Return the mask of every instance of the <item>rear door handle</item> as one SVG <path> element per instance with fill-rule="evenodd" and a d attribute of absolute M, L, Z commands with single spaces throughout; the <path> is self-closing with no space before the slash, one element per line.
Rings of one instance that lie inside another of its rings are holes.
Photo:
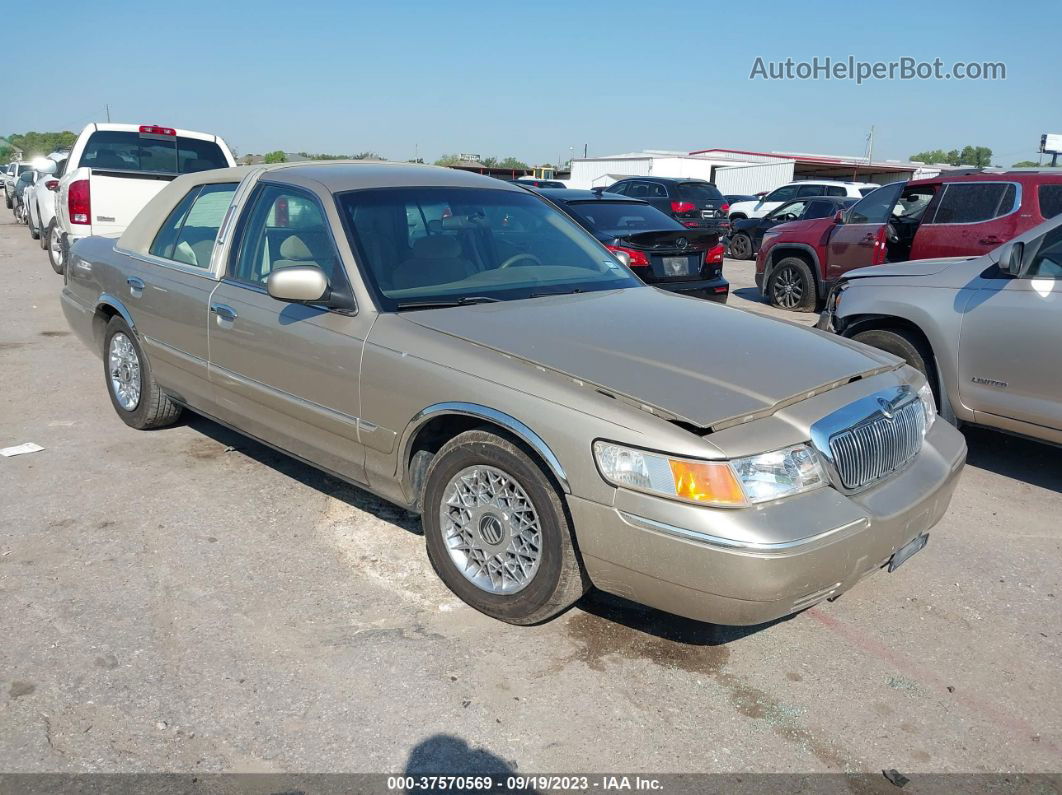
<path fill-rule="evenodd" d="M 127 280 L 127 284 L 129 288 L 131 297 L 138 298 L 142 296 L 145 285 L 141 279 L 134 277 L 129 277 Z"/>
<path fill-rule="evenodd" d="M 228 306 L 223 304 L 210 304 L 210 311 L 217 315 L 219 322 L 222 321 L 233 322 L 238 316 L 235 310 Z"/>

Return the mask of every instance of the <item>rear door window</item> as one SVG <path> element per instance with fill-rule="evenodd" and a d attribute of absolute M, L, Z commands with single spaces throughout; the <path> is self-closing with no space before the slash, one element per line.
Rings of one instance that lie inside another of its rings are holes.
<path fill-rule="evenodd" d="M 1012 183 L 986 182 L 948 183 L 937 207 L 933 220 L 934 224 L 953 224 L 982 222 L 1008 214 L 1015 209 L 1016 189 Z"/>
<path fill-rule="evenodd" d="M 668 191 L 664 186 L 658 183 L 647 183 L 648 187 L 648 198 L 668 198 Z"/>
<path fill-rule="evenodd" d="M 827 192 L 830 190 L 830 186 L 812 185 L 803 185 L 798 188 L 796 196 L 801 197 L 806 197 L 832 195 Z"/>
<path fill-rule="evenodd" d="M 207 184 L 193 190 L 173 209 L 149 250 L 151 254 L 185 264 L 204 269 L 209 267 L 217 235 L 238 183 Z"/>
<path fill-rule="evenodd" d="M 1062 185 L 1058 184 L 1047 184 L 1039 186 L 1038 192 L 1041 215 L 1046 219 L 1051 218 L 1062 213 Z"/>
<path fill-rule="evenodd" d="M 173 174 L 191 173 L 211 169 L 228 167 L 228 163 L 220 146 L 215 142 L 176 136 L 147 135 L 132 131 L 100 130 L 90 134 L 80 161 L 80 166 L 104 170 Z"/>

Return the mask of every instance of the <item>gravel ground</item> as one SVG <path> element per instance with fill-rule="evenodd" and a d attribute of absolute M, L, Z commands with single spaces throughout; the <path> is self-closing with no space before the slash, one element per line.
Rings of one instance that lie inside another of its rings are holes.
<path fill-rule="evenodd" d="M 1056 449 L 978 429 L 966 432 L 971 454 L 950 510 L 923 551 L 896 573 L 871 576 L 844 597 L 769 626 L 738 629 L 697 624 L 596 594 L 544 627 L 518 628 L 489 620 L 459 603 L 432 575 L 414 517 L 200 418 L 155 433 L 130 430 L 113 415 L 98 360 L 69 334 L 57 301 L 61 284 L 35 242 L 0 210 L 0 373 L 0 447 L 34 441 L 46 450 L 0 461 L 0 771 L 391 772 L 464 768 L 550 772 L 844 771 L 849 772 L 1057 772 L 1062 770 L 1062 463 Z M 750 264 L 727 261 L 724 271 L 734 284 L 733 305 L 759 312 Z"/>

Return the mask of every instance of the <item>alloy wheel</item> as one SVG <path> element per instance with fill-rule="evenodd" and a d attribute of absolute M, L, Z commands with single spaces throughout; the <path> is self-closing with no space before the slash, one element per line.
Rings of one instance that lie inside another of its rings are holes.
<path fill-rule="evenodd" d="M 530 584 L 538 570 L 542 556 L 542 534 L 538 515 L 525 489 L 513 476 L 496 467 L 478 465 L 464 468 L 451 478 L 444 490 L 440 513 L 443 539 L 452 562 L 467 580 L 486 592 L 499 595 L 510 595 L 518 592 Z"/>
<path fill-rule="evenodd" d="M 134 411 L 140 402 L 141 388 L 141 375 L 140 364 L 137 352 L 130 339 L 123 332 L 117 332 L 111 338 L 108 351 L 108 370 L 112 392 L 117 402 L 125 411 Z"/>
<path fill-rule="evenodd" d="M 772 293 L 776 305 L 788 309 L 795 308 L 801 304 L 804 296 L 804 286 L 802 277 L 796 268 L 786 266 L 775 275 Z"/>

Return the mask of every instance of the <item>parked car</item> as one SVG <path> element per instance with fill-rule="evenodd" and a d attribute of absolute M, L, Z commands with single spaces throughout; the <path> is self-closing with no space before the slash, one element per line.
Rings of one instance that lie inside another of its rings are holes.
<path fill-rule="evenodd" d="M 67 153 L 52 153 L 38 169 L 38 179 L 32 192 L 32 197 L 27 203 L 28 224 L 33 237 L 39 240 L 42 249 L 48 251 L 50 263 L 57 273 L 62 273 L 61 258 L 61 248 L 55 222 L 55 207 L 56 193 L 68 159 Z"/>
<path fill-rule="evenodd" d="M 603 190 L 609 192 L 647 201 L 663 213 L 669 215 L 688 228 L 702 228 L 724 234 L 730 230 L 727 218 L 728 206 L 722 195 L 713 183 L 697 179 L 642 177 L 633 177 L 617 181 Z"/>
<path fill-rule="evenodd" d="M 644 201 L 606 193 L 583 190 L 545 190 L 538 192 L 552 201 L 598 239 L 646 283 L 671 291 L 725 303 L 729 292 L 729 283 L 721 276 L 724 248 L 720 243 L 718 233 L 707 230 L 690 230 Z M 516 218 L 510 223 L 520 223 Z"/>
<path fill-rule="evenodd" d="M 56 205 L 56 225 L 62 266 L 71 245 L 80 238 L 92 235 L 119 236 L 140 209 L 171 180 L 180 174 L 236 165 L 226 143 L 216 135 L 153 125 L 93 123 L 83 129 L 72 148 L 66 170 L 59 182 Z"/>
<path fill-rule="evenodd" d="M 645 286 L 596 239 L 540 195 L 484 176 L 412 164 L 322 163 L 215 170 L 178 177 L 152 199 L 119 239 L 91 237 L 74 244 L 60 303 L 73 330 L 104 360 L 103 381 L 119 418 L 134 429 L 167 426 L 189 407 L 421 515 L 428 556 L 446 585 L 470 606 L 504 621 L 523 625 L 549 619 L 578 599 L 590 585 L 694 619 L 733 624 L 763 623 L 837 595 L 882 566 L 893 569 L 921 548 L 949 502 L 965 458 L 964 438 L 946 422 L 934 422 L 932 394 L 922 375 L 891 355 L 837 337 Z"/>
<path fill-rule="evenodd" d="M 851 198 L 823 197 L 809 197 L 788 201 L 771 211 L 761 218 L 741 219 L 732 222 L 732 228 L 729 240 L 729 255 L 735 259 L 746 260 L 754 257 L 760 246 L 764 232 L 780 224 L 798 220 L 808 220 L 834 216 L 837 211 L 851 206 L 858 200 Z"/>
<path fill-rule="evenodd" d="M 783 224 L 765 233 L 757 257 L 756 284 L 773 305 L 799 311 L 812 311 L 826 295 L 829 287 L 848 271 L 881 263 L 954 256 L 973 257 L 985 254 L 1006 241 L 1062 211 L 1062 173 L 1019 171 L 942 176 L 883 186 L 836 217 Z"/>
<path fill-rule="evenodd" d="M 17 178 L 14 184 L 13 201 L 13 211 L 16 222 L 21 224 L 26 222 L 26 214 L 24 197 L 26 190 L 34 184 L 37 174 L 33 169 L 29 169 L 22 172 Z"/>
<path fill-rule="evenodd" d="M 925 375 L 936 394 L 941 415 L 951 421 L 978 424 L 1062 445 L 1062 310 L 1062 215 L 1057 215 L 986 254 L 970 259 L 932 259 L 855 270 L 845 274 L 834 288 L 818 324 L 820 328 L 833 331 L 898 356 Z"/>
<path fill-rule="evenodd" d="M 753 200 L 730 204 L 729 217 L 732 222 L 744 218 L 761 218 L 785 202 L 795 199 L 823 196 L 861 199 L 881 186 L 874 183 L 863 183 L 828 180 L 808 180 L 789 183 Z"/>
<path fill-rule="evenodd" d="M 724 200 L 729 205 L 733 205 L 740 202 L 753 202 L 757 201 L 759 197 L 758 195 L 737 194 L 724 194 Z"/>
<path fill-rule="evenodd" d="M 515 184 L 528 187 L 539 188 L 563 189 L 567 187 L 563 182 L 555 180 L 550 180 L 527 178 L 518 178 L 511 181 Z"/>
<path fill-rule="evenodd" d="M 5 204 L 8 209 L 14 209 L 15 186 L 18 179 L 21 175 L 32 168 L 30 162 L 14 162 L 9 163 L 3 175 L 3 184 L 5 196 Z"/>

